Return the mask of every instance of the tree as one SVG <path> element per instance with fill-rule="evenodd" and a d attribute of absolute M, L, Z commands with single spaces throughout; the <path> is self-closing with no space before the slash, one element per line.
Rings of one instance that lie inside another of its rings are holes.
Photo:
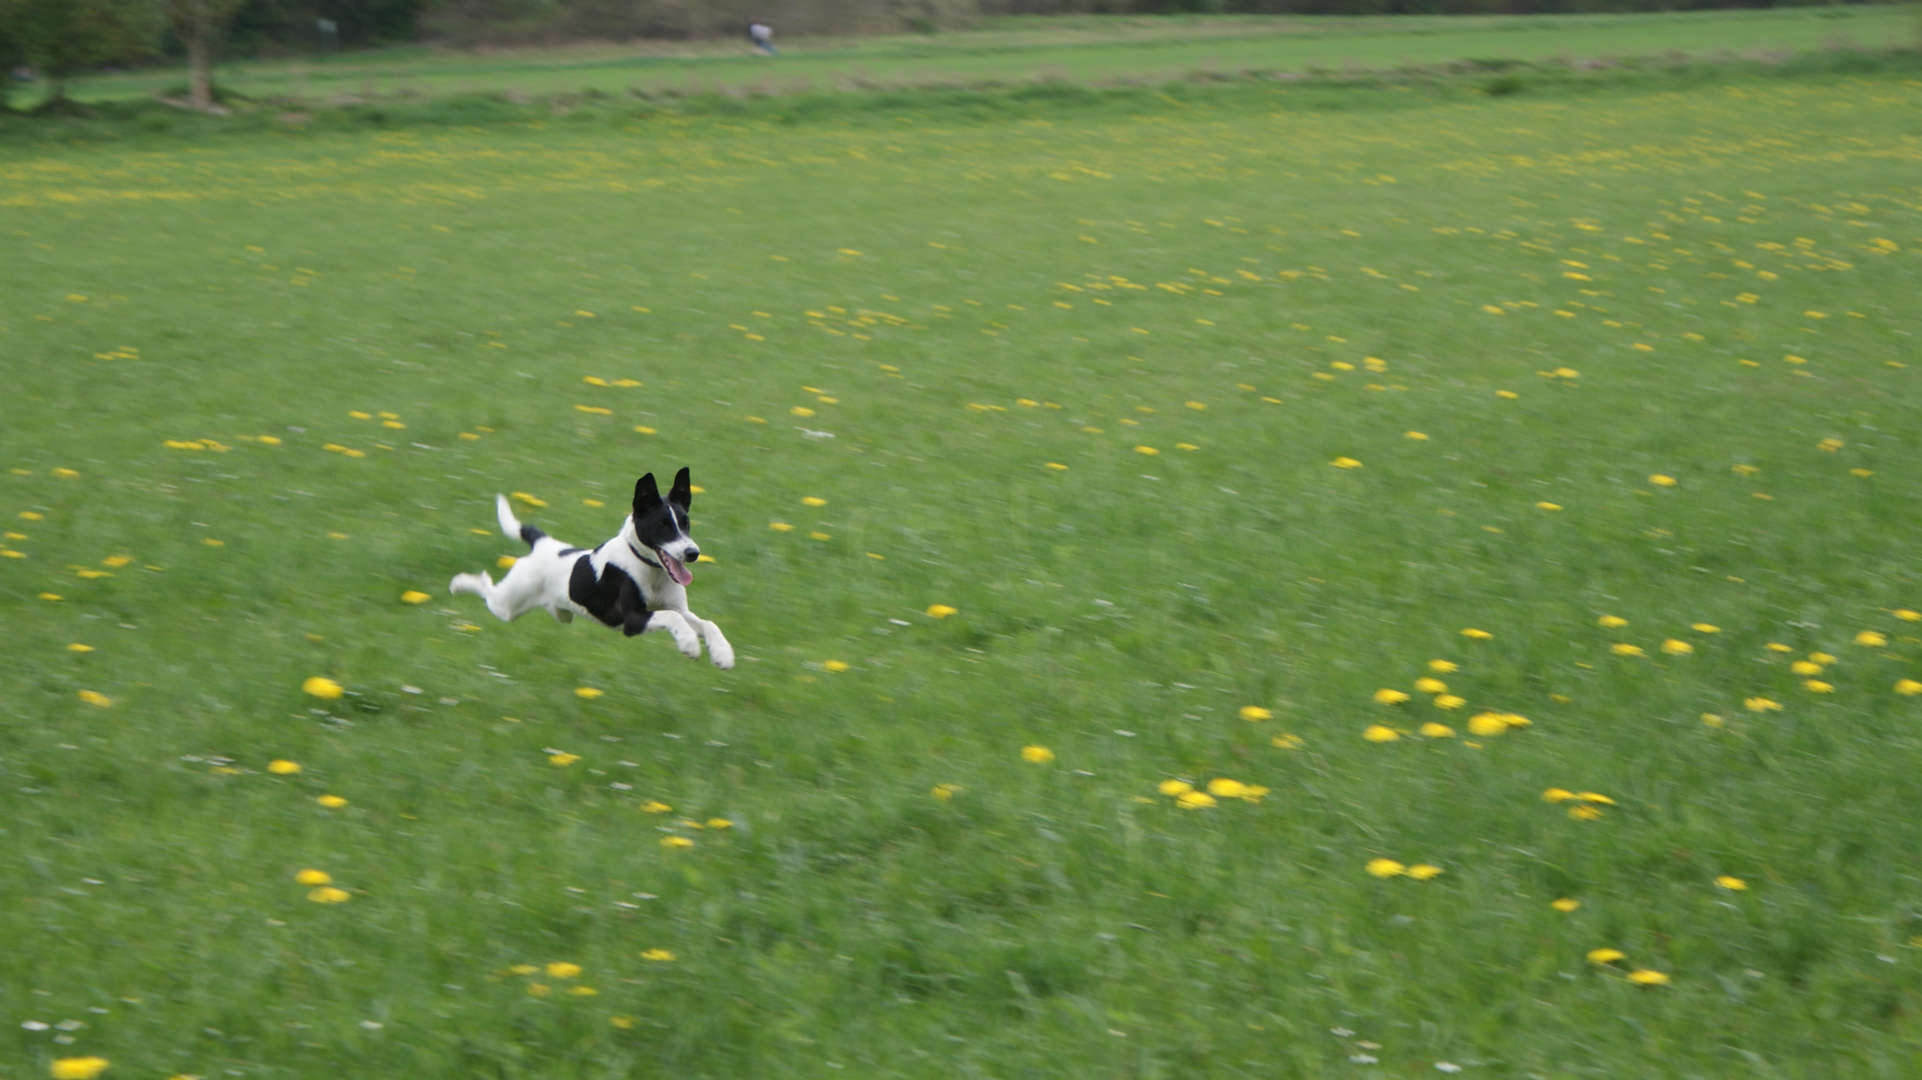
<path fill-rule="evenodd" d="M 229 20 L 246 0 L 157 0 L 177 38 L 185 45 L 189 64 L 189 102 L 195 109 L 206 110 L 212 109 L 212 56 Z"/>
<path fill-rule="evenodd" d="M 152 52 L 159 29 L 150 0 L 0 0 L 0 38 L 7 38 L 26 62 L 37 68 L 48 83 L 50 104 L 64 102 L 68 79 L 82 70 L 113 62 L 133 59 Z"/>

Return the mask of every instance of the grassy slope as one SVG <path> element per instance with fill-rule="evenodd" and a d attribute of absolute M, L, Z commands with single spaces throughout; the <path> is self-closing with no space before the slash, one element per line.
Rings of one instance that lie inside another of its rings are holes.
<path fill-rule="evenodd" d="M 413 50 L 348 56 L 324 62 L 261 62 L 230 65 L 220 72 L 225 86 L 249 95 L 320 99 L 400 93 L 431 96 L 485 91 L 546 94 L 736 88 L 770 93 L 856 84 L 913 85 L 1065 79 L 1074 81 L 1165 80 L 1200 70 L 1304 71 L 1319 67 L 1373 69 L 1448 62 L 1464 58 L 1535 60 L 1567 55 L 1591 58 L 1815 49 L 1836 42 L 1884 48 L 1915 39 L 1917 14 L 1912 7 L 1878 6 L 1615 16 L 1373 18 L 1276 18 L 1007 20 L 976 31 L 937 35 L 793 42 L 776 62 L 746 54 L 740 44 L 597 46 L 480 55 Z M 156 70 L 86 79 L 74 91 L 83 101 L 148 96 L 183 80 L 179 71 Z"/>
<path fill-rule="evenodd" d="M 120 1075 L 380 1076 L 1319 1075 L 1362 1053 L 1412 1075 L 1443 1059 L 1506 1075 L 1710 1075 L 1757 1068 L 1821 1076 L 1898 1072 L 1916 1048 L 1916 700 L 1893 694 L 1919 643 L 1889 608 L 1922 606 L 1907 542 L 1917 523 L 1913 343 L 1916 87 L 1893 80 L 1303 114 L 1285 92 L 1164 100 L 1131 116 L 781 128 L 708 122 L 281 137 L 51 149 L 0 166 L 0 197 L 19 256 L 2 267 L 4 509 L 24 558 L 0 562 L 8 666 L 0 670 L 0 816 L 21 870 L 0 879 L 5 1076 L 39 1076 L 52 1053 L 104 1053 Z M 750 659 L 729 675 L 585 625 L 498 624 L 438 593 L 447 576 L 515 550 L 489 530 L 496 489 L 544 498 L 526 517 L 575 542 L 606 534 L 635 471 L 693 465 L 703 565 L 693 595 Z M 1363 741 L 1368 723 L 1463 722 L 1484 707 L 1529 714 L 1534 727 L 1497 738 Z M 1371 705 L 1377 687 L 1409 688 L 1430 658 L 1457 660 L 1461 711 Z M 1155 784 L 1224 775 L 1270 787 L 1265 801 L 1177 811 Z M 596 996 L 532 995 L 514 963 L 579 962 Z M 1601 945 L 1676 980 L 1646 993 L 1583 963 Z M 1538 798 L 1550 785 L 1609 794 L 1621 805 L 1585 824 Z M 1766 642 L 1839 656 L 1813 694 Z M 289 879 L 302 866 L 326 868 L 355 898 L 323 907 Z M 1368 878 L 1374 856 L 1445 867 L 1432 883 Z M 85 1020 L 66 1050 L 19 1021 Z M 331 707 L 298 691 L 316 673 L 353 691 Z"/>

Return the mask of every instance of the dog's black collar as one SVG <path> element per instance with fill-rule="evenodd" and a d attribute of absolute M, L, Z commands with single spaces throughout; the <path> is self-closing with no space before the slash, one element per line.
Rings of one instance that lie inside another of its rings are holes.
<path fill-rule="evenodd" d="M 631 552 L 644 563 L 657 569 L 664 569 L 661 564 L 649 558 L 641 553 L 642 552 L 630 542 L 627 546 L 629 546 Z"/>

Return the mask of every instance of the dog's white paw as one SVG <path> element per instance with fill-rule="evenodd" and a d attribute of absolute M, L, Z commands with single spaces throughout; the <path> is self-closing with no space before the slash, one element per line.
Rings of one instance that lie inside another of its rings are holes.
<path fill-rule="evenodd" d="M 676 645 L 683 654 L 690 658 L 699 658 L 701 651 L 700 641 L 697 634 L 683 623 L 675 624 L 673 632 Z"/>
<path fill-rule="evenodd" d="M 484 584 L 481 575 L 466 573 L 454 575 L 449 584 L 449 592 L 456 595 L 465 593 L 480 595 L 484 595 Z"/>
<path fill-rule="evenodd" d="M 735 664 L 735 655 L 730 643 L 716 628 L 709 636 L 707 642 L 710 661 L 717 667 L 723 670 L 731 670 Z"/>

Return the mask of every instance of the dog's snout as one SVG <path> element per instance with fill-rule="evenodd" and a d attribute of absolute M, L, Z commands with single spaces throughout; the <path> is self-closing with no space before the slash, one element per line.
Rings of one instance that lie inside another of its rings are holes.
<path fill-rule="evenodd" d="M 698 562 L 701 553 L 697 547 L 690 546 L 685 549 L 682 561 L 685 563 L 693 563 Z"/>

